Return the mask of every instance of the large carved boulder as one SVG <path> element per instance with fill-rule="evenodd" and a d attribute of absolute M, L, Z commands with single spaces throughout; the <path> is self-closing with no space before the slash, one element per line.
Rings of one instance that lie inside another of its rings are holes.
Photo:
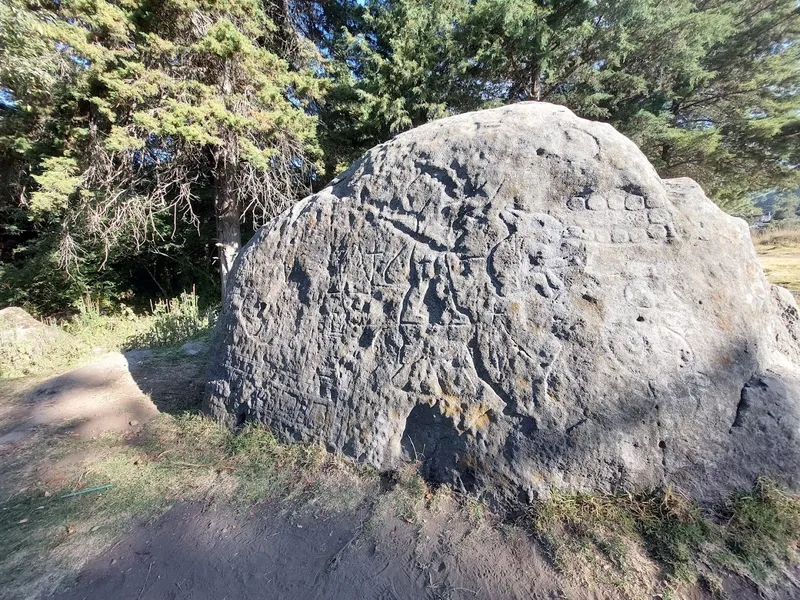
<path fill-rule="evenodd" d="M 328 188 L 304 200 L 259 230 L 239 256 L 213 350 L 206 404 L 212 413 L 234 425 L 259 420 L 285 439 L 321 441 L 329 448 L 386 470 L 416 459 L 429 477 L 503 500 L 527 499 L 549 489 L 604 490 L 676 484 L 700 500 L 712 500 L 765 474 L 797 486 L 800 472 L 800 414 L 797 307 L 791 294 L 766 282 L 744 223 L 721 212 L 691 179 L 662 180 L 637 147 L 609 125 L 582 120 L 565 108 L 541 103 L 524 103 L 440 120 L 407 132 L 373 149 Z"/>

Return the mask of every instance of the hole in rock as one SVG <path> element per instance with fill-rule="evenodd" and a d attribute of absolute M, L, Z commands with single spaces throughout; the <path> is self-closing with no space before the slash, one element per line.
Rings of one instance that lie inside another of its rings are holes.
<path fill-rule="evenodd" d="M 309 274 L 302 263 L 297 259 L 295 259 L 292 270 L 288 278 L 288 281 L 296 285 L 300 302 L 306 306 L 309 302 L 309 296 L 312 286 L 312 282 Z"/>
<path fill-rule="evenodd" d="M 380 473 L 380 492 L 385 493 L 392 491 L 396 487 L 398 480 L 397 474 L 394 470 Z"/>
<path fill-rule="evenodd" d="M 241 404 L 237 407 L 236 416 L 236 427 L 240 427 L 244 425 L 246 421 L 248 413 L 248 406 L 245 404 Z"/>
<path fill-rule="evenodd" d="M 469 489 L 474 482 L 474 477 L 470 469 L 459 464 L 460 459 L 466 454 L 466 440 L 455 427 L 453 421 L 441 414 L 438 404 L 432 407 L 426 404 L 419 404 L 413 408 L 407 419 L 401 445 L 403 459 L 410 461 L 419 461 L 421 465 L 420 471 L 422 476 L 429 481 L 454 484 L 459 489 Z"/>
<path fill-rule="evenodd" d="M 375 331 L 370 327 L 366 327 L 363 332 L 359 339 L 359 346 L 362 348 L 367 348 L 372 345 L 375 338 Z"/>
<path fill-rule="evenodd" d="M 425 295 L 423 301 L 428 313 L 428 321 L 432 324 L 443 324 L 443 316 L 445 311 L 444 300 L 437 295 L 435 281 L 431 280 L 429 284 Z"/>

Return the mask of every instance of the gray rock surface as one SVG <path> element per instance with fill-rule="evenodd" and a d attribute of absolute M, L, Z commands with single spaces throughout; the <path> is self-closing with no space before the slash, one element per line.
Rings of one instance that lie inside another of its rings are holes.
<path fill-rule="evenodd" d="M 35 318 L 23 309 L 18 307 L 8 307 L 0 310 L 0 378 L 22 376 L 35 371 L 34 364 L 46 363 L 55 356 L 57 361 L 72 353 L 77 355 L 84 350 L 80 341 L 56 326 L 43 323 Z"/>
<path fill-rule="evenodd" d="M 71 337 L 56 327 L 51 326 L 39 321 L 22 308 L 16 307 L 8 307 L 0 310 L 0 342 L 5 343 L 61 339 Z"/>
<path fill-rule="evenodd" d="M 233 425 L 251 420 L 264 422 L 285 439 L 322 441 L 329 449 L 388 470 L 415 458 L 429 477 L 503 501 L 531 498 L 550 489 L 605 490 L 675 484 L 700 500 L 713 500 L 765 473 L 796 487 L 800 478 L 800 328 L 795 298 L 765 280 L 744 222 L 723 214 L 691 179 L 662 180 L 636 146 L 609 125 L 582 120 L 563 107 L 539 103 L 525 103 L 440 120 L 408 132 L 373 149 L 327 188 L 299 203 L 260 230 L 240 254 L 212 352 L 206 407 Z"/>

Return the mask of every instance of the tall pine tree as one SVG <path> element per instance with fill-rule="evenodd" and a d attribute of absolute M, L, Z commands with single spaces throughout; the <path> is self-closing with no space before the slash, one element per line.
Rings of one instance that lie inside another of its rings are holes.
<path fill-rule="evenodd" d="M 315 73 L 316 50 L 295 33 L 283 2 L 191 0 L 67 0 L 47 8 L 37 7 L 26 14 L 37 19 L 43 37 L 70 68 L 60 75 L 69 79 L 62 97 L 41 99 L 31 110 L 61 124 L 61 143 L 42 154 L 31 172 L 37 188 L 29 197 L 30 213 L 38 218 L 47 216 L 61 223 L 60 253 L 65 266 L 80 259 L 82 240 L 99 240 L 106 249 L 126 233 L 141 244 L 157 233 L 156 215 L 172 213 L 176 219 L 197 220 L 193 206 L 200 188 L 212 187 L 223 294 L 228 274 L 241 242 L 241 222 L 247 216 L 261 222 L 297 198 L 308 186 L 311 165 L 318 156 L 314 118 L 304 111 L 308 102 L 321 94 L 320 80 Z M 18 103 L 19 86 L 5 79 L 2 84 Z M 27 133 L 22 131 L 16 145 L 25 146 Z M 48 103 L 57 99 L 59 115 Z"/>

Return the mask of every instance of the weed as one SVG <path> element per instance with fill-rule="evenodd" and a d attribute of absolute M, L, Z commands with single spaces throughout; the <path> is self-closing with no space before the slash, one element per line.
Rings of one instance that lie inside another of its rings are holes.
<path fill-rule="evenodd" d="M 470 523 L 473 527 L 478 527 L 485 523 L 487 516 L 487 509 L 485 503 L 479 499 L 468 497 L 465 501 L 467 516 Z"/>
<path fill-rule="evenodd" d="M 787 562 L 796 558 L 797 545 L 800 540 L 800 499 L 781 490 L 773 482 L 761 478 L 751 492 L 737 494 L 724 506 L 722 516 L 727 522 L 722 529 L 724 546 L 733 555 L 734 561 L 739 563 L 756 581 L 766 582 Z"/>
<path fill-rule="evenodd" d="M 661 594 L 661 599 L 664 600 L 678 600 L 676 593 L 673 589 L 669 588 L 665 588 Z"/>
<path fill-rule="evenodd" d="M 705 573 L 700 576 L 700 580 L 712 598 L 721 600 L 727 597 L 722 580 L 719 576 L 713 573 Z"/>
<path fill-rule="evenodd" d="M 543 530 L 538 532 L 537 536 L 545 556 L 558 573 L 570 573 L 570 556 L 573 552 L 564 541 L 564 537 L 554 530 Z"/>
<path fill-rule="evenodd" d="M 457 500 L 456 496 L 451 487 L 446 485 L 440 485 L 426 494 L 426 498 L 428 501 L 428 508 L 434 512 L 444 511 L 453 506 L 453 505 Z"/>
<path fill-rule="evenodd" d="M 148 326 L 148 321 L 146 317 L 137 315 L 128 307 L 121 305 L 115 314 L 102 314 L 98 305 L 86 299 L 81 306 L 81 311 L 69 321 L 65 322 L 61 326 L 65 331 L 77 339 L 89 350 L 96 348 L 108 351 L 120 351 L 128 349 L 128 341 L 141 334 Z"/>
<path fill-rule="evenodd" d="M 595 545 L 602 553 L 609 562 L 618 570 L 623 571 L 627 569 L 628 565 L 628 548 L 623 538 L 613 534 L 608 538 L 597 535 L 592 536 L 592 540 Z"/>
<path fill-rule="evenodd" d="M 772 228 L 763 232 L 754 233 L 753 238 L 753 242 L 757 247 L 782 246 L 800 246 L 800 230 L 795 223 L 794 227 L 784 228 Z"/>
<path fill-rule="evenodd" d="M 183 293 L 176 299 L 159 301 L 151 305 L 151 314 L 148 326 L 140 335 L 130 340 L 129 344 L 141 347 L 161 347 L 174 346 L 194 337 L 213 326 L 214 319 L 213 312 L 204 313 L 200 311 L 197 296 L 193 293 Z"/>
<path fill-rule="evenodd" d="M 410 463 L 392 473 L 392 485 L 380 499 L 380 506 L 373 517 L 389 516 L 398 517 L 409 523 L 416 523 L 426 501 L 432 499 L 433 495 L 419 472 L 419 463 Z"/>
<path fill-rule="evenodd" d="M 783 491 L 767 480 L 760 480 L 751 492 L 734 496 L 714 514 L 707 514 L 681 494 L 669 488 L 641 494 L 599 495 L 553 493 L 549 499 L 533 506 L 530 522 L 548 557 L 557 569 L 575 568 L 575 556 L 596 553 L 622 573 L 629 569 L 631 548 L 640 543 L 650 559 L 658 564 L 670 581 L 692 583 L 702 576 L 711 593 L 717 593 L 718 582 L 712 573 L 700 572 L 700 568 L 726 569 L 758 582 L 768 582 L 782 567 L 795 558 L 800 535 L 800 499 Z"/>
<path fill-rule="evenodd" d="M 61 371 L 79 364 L 104 351 L 123 351 L 138 348 L 165 348 L 179 345 L 189 339 L 196 339 L 208 333 L 213 326 L 216 313 L 212 311 L 200 311 L 197 297 L 193 292 L 181 294 L 180 298 L 155 302 L 150 314 L 138 315 L 124 305 L 114 314 L 102 314 L 98 304 L 85 300 L 80 312 L 67 322 L 42 324 L 39 330 L 22 337 L 16 335 L 13 327 L 0 326 L 0 378 L 12 378 Z"/>
<path fill-rule="evenodd" d="M 641 535 L 651 557 L 662 565 L 669 575 L 679 581 L 693 582 L 697 576 L 697 557 L 705 543 L 709 542 L 713 539 L 715 532 L 713 524 L 702 516 L 698 508 L 681 495 L 668 488 L 654 493 L 630 497 L 624 505 L 633 516 L 637 532 Z"/>

